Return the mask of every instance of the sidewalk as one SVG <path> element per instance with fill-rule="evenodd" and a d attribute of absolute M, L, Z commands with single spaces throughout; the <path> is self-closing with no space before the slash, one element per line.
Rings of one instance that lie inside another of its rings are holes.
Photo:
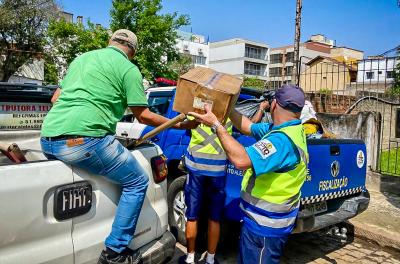
<path fill-rule="evenodd" d="M 354 232 L 355 236 L 373 241 L 384 247 L 389 247 L 400 251 L 400 193 L 386 191 L 382 183 L 377 184 L 370 181 L 367 186 L 371 196 L 369 207 L 366 211 L 349 221 L 354 227 Z"/>

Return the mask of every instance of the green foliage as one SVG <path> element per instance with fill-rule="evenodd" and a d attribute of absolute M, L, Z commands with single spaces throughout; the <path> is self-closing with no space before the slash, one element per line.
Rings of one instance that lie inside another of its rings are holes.
<path fill-rule="evenodd" d="M 331 95 L 333 93 L 332 90 L 331 90 L 327 88 L 323 88 L 319 90 L 319 93 L 322 94 Z"/>
<path fill-rule="evenodd" d="M 137 35 L 138 39 L 138 50 L 133 61 L 138 66 L 145 78 L 150 80 L 159 77 L 165 77 L 170 78 L 179 74 L 173 66 L 174 62 L 178 64 L 185 61 L 178 52 L 175 46 L 178 35 L 176 31 L 182 26 L 189 24 L 189 18 L 185 15 L 179 15 L 175 12 L 170 14 L 160 14 L 162 7 L 161 0 L 112 0 L 112 8 L 110 12 L 111 16 L 111 29 L 114 31 L 118 29 L 129 29 Z"/>
<path fill-rule="evenodd" d="M 379 167 L 378 167 L 382 173 L 395 176 L 400 176 L 400 148 L 393 148 L 391 149 L 382 151 L 380 157 Z"/>
<path fill-rule="evenodd" d="M 47 84 L 57 84 L 58 82 L 58 73 L 56 65 L 54 61 L 51 57 L 47 56 L 46 56 L 44 64 L 44 83 Z"/>
<path fill-rule="evenodd" d="M 167 67 L 170 69 L 169 73 L 165 73 L 165 78 L 171 79 L 173 80 L 177 80 L 179 76 L 187 72 L 191 69 L 195 67 L 190 56 L 183 54 L 178 59 L 171 62 L 169 62 Z"/>
<path fill-rule="evenodd" d="M 397 54 L 398 52 L 397 65 L 394 71 L 394 83 L 390 91 L 391 95 L 399 97 L 400 95 L 400 49 L 399 47 Z"/>
<path fill-rule="evenodd" d="M 48 23 L 57 13 L 57 7 L 54 0 L 0 0 L 0 52 L 3 57 L 0 70 L 2 74 L 1 81 L 6 81 L 15 73 L 18 68 L 36 56 L 40 56 L 43 50 L 45 43 Z"/>
<path fill-rule="evenodd" d="M 53 74 L 52 70 L 56 67 L 58 75 L 58 79 L 62 78 L 66 71 L 67 66 L 78 56 L 89 51 L 106 47 L 108 43 L 109 35 L 108 31 L 103 27 L 95 25 L 89 21 L 86 26 L 79 23 L 70 23 L 62 19 L 58 21 L 54 20 L 50 23 L 48 32 L 49 54 L 46 58 L 45 69 L 45 80 L 53 80 Z"/>
<path fill-rule="evenodd" d="M 265 87 L 265 81 L 257 78 L 247 77 L 245 77 L 243 81 L 243 87 L 255 88 L 261 90 L 263 90 Z"/>
<path fill-rule="evenodd" d="M 49 28 L 49 32 L 50 44 L 54 46 L 54 50 L 58 51 L 56 55 L 64 57 L 69 65 L 77 56 L 89 51 L 106 47 L 109 39 L 109 35 L 106 29 L 100 26 L 96 26 L 88 20 L 87 27 L 79 23 L 70 23 L 63 20 L 58 21 L 51 21 Z"/>

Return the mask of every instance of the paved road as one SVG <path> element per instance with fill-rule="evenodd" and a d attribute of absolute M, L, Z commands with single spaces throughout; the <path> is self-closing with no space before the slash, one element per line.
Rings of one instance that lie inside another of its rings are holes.
<path fill-rule="evenodd" d="M 373 243 L 361 240 L 357 238 L 348 238 L 347 242 L 341 242 L 339 238 L 327 235 L 322 232 L 316 232 L 312 233 L 300 234 L 291 236 L 285 250 L 285 253 L 282 259 L 282 264 L 317 263 L 315 264 L 332 263 L 363 263 L 367 264 L 374 263 L 400 264 L 400 252 L 393 250 L 379 247 Z M 224 244 L 219 251 L 218 258 L 221 264 L 227 264 L 236 263 L 236 258 L 238 250 L 237 242 L 234 242 L 230 245 Z M 177 243 L 175 257 L 170 263 L 177 263 L 178 257 L 184 254 L 186 248 Z M 204 254 L 198 258 L 204 258 Z M 201 261 L 200 263 L 205 263 Z"/>

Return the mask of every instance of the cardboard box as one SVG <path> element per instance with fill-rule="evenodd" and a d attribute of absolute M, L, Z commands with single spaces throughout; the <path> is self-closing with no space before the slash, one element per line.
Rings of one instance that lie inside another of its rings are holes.
<path fill-rule="evenodd" d="M 239 95 L 242 83 L 242 80 L 232 75 L 220 73 L 211 69 L 202 67 L 197 67 L 184 74 L 179 78 L 174 102 L 173 106 L 173 110 L 182 113 L 195 112 L 205 114 L 204 105 L 209 103 L 213 112 L 221 123 L 225 124 L 227 118 L 231 110 L 234 106 Z"/>

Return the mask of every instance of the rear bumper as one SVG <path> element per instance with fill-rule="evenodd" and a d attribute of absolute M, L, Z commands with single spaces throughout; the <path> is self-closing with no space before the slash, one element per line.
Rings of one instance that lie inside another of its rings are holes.
<path fill-rule="evenodd" d="M 356 196 L 354 196 L 343 201 L 343 202 L 337 210 L 332 212 L 320 215 L 313 215 L 310 211 L 306 210 L 301 210 L 298 215 L 296 222 L 296 226 L 293 232 L 294 233 L 308 232 L 324 228 L 333 225 L 337 224 L 354 217 L 362 212 L 366 210 L 369 204 L 370 198 L 368 191 L 365 191 Z"/>
<path fill-rule="evenodd" d="M 151 242 L 140 249 L 142 253 L 143 260 L 143 264 L 157 264 L 166 262 L 166 260 L 172 259 L 175 251 L 175 247 L 176 241 L 174 237 L 170 231 L 166 231 L 162 237 L 158 239 Z"/>

